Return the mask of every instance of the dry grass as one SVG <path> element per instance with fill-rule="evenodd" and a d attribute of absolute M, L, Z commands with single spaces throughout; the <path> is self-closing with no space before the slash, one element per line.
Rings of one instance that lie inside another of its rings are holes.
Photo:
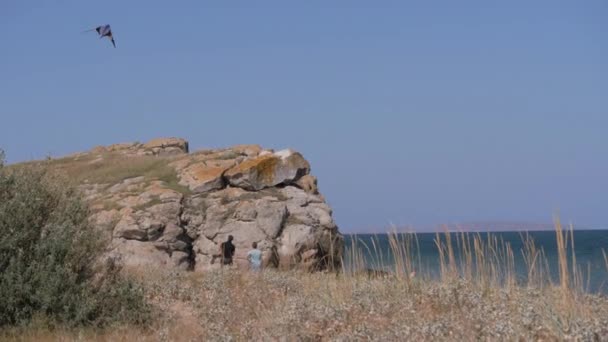
<path fill-rule="evenodd" d="M 78 330 L 59 328 L 51 328 L 43 326 L 37 326 L 33 325 L 25 328 L 17 328 L 5 331 L 0 334 L 0 338 L 4 341 L 38 341 L 42 342 L 61 341 L 125 341 L 154 340 L 150 334 L 146 334 L 146 332 L 129 326 L 116 327 L 111 330 L 100 331 L 91 329 L 84 329 Z"/>
<path fill-rule="evenodd" d="M 159 340 L 182 341 L 217 340 L 338 340 L 515 340 L 608 339 L 608 299 L 590 295 L 579 297 L 572 304 L 581 308 L 575 317 L 561 302 L 562 294 L 561 288 L 534 289 L 530 288 L 487 288 L 461 278 L 431 282 L 414 278 L 409 283 L 393 277 L 370 278 L 366 276 L 323 273 L 283 272 L 268 270 L 259 274 L 226 269 L 201 275 L 186 272 L 160 273 L 152 270 L 140 271 L 140 280 L 147 284 L 149 301 L 154 303 L 160 313 L 156 322 L 148 330 L 132 330 L 125 326 L 105 331 L 82 330 L 78 331 L 31 329 L 22 334 L 3 334 L 2 339 L 29 340 L 95 340 L 104 341 Z"/>
<path fill-rule="evenodd" d="M 165 182 L 167 187 L 185 194 L 191 193 L 187 187 L 180 185 L 175 169 L 168 164 L 175 159 L 171 157 L 149 156 L 127 156 L 120 153 L 102 153 L 100 154 L 90 154 L 73 157 L 68 157 L 57 159 L 50 159 L 45 161 L 14 165 L 11 167 L 17 167 L 34 163 L 45 163 L 53 169 L 64 173 L 77 184 L 115 184 L 129 178 L 143 176 L 147 180 L 159 180 Z"/>
<path fill-rule="evenodd" d="M 146 330 L 134 330 L 124 327 L 103 331 L 82 330 L 72 331 L 33 328 L 0 334 L 0 339 L 18 340 L 183 341 L 216 340 L 457 340 L 608 340 L 608 297 L 582 292 L 574 255 L 568 252 L 574 243 L 572 231 L 562 229 L 560 222 L 556 220 L 559 267 L 559 279 L 554 283 L 550 277 L 544 251 L 537 247 L 529 235 L 523 233 L 524 249 L 514 252 L 508 243 L 490 235 L 472 234 L 437 234 L 435 241 L 441 260 L 440 277 L 432 277 L 421 269 L 418 242 L 415 234 L 390 234 L 391 257 L 395 260 L 389 273 L 367 273 L 358 271 L 364 264 L 364 251 L 371 252 L 373 267 L 388 270 L 386 256 L 375 241 L 360 248 L 354 244 L 348 249 L 352 262 L 339 273 L 314 273 L 266 270 L 260 274 L 230 269 L 202 274 L 179 271 L 167 273 L 150 269 L 138 269 L 129 271 L 146 286 L 148 301 L 156 307 L 158 313 L 155 322 Z M 527 280 L 516 279 L 513 260 L 515 252 L 523 254 L 527 269 Z M 608 255 L 604 252 L 604 260 L 608 269 Z"/>
<path fill-rule="evenodd" d="M 80 182 L 84 182 L 102 184 L 114 184 L 129 178 L 141 176 L 160 179 L 171 176 L 175 171 L 171 168 L 167 166 L 168 160 L 165 158 L 151 156 L 129 157 L 120 154 L 109 153 L 101 155 L 99 158 L 88 157 L 84 159 L 72 159 L 68 158 L 49 161 L 52 167 L 63 171 L 71 177 Z"/>
<path fill-rule="evenodd" d="M 594 331 L 593 324 L 588 323 L 597 318 L 597 310 L 608 318 L 608 301 L 605 296 L 595 296 L 588 293 L 590 268 L 586 271 L 587 277 L 585 282 L 584 271 L 577 263 L 575 251 L 574 231 L 571 224 L 567 230 L 562 227 L 560 220 L 555 217 L 555 228 L 558 257 L 557 263 L 559 274 L 556 282 L 552 279 L 548 261 L 543 250 L 538 248 L 529 234 L 522 234 L 523 248 L 514 252 L 510 244 L 491 234 L 467 233 L 450 233 L 436 234 L 435 241 L 439 259 L 439 276 L 432 276 L 420 266 L 420 252 L 415 234 L 389 234 L 390 256 L 393 262 L 385 263 L 386 255 L 377 252 L 377 239 L 372 239 L 370 244 L 352 239 L 348 257 L 351 261 L 343 271 L 351 273 L 371 267 L 375 269 L 390 270 L 393 278 L 400 281 L 411 289 L 411 284 L 417 282 L 432 287 L 441 287 L 456 283 L 463 285 L 453 290 L 455 297 L 468 296 L 476 292 L 483 297 L 481 305 L 491 305 L 497 292 L 506 293 L 509 299 L 517 298 L 517 301 L 507 301 L 508 313 L 505 317 L 511 322 L 518 319 L 517 315 L 527 313 L 514 311 L 512 306 L 527 305 L 527 311 L 543 309 L 543 335 L 527 335 L 521 327 L 508 333 L 509 337 L 517 336 L 525 339 L 552 336 L 559 339 L 567 338 Z M 526 276 L 518 275 L 515 269 L 515 253 L 521 253 L 527 269 Z M 595 330 L 603 339 L 608 340 L 607 330 Z M 608 256 L 604 250 L 604 261 L 608 270 Z M 415 278 L 410 277 L 414 274 L 413 269 L 419 271 Z M 380 273 L 367 271 L 368 275 L 377 275 Z M 536 300 L 533 296 L 541 296 L 543 301 Z M 365 258 L 365 254 L 372 255 L 371 260 Z M 581 320 L 588 320 L 584 324 Z"/>

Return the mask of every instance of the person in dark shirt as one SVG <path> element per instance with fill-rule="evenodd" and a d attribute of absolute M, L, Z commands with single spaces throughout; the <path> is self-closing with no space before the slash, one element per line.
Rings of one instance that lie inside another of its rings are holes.
<path fill-rule="evenodd" d="M 235 247 L 233 243 L 232 244 L 233 239 L 233 235 L 229 235 L 227 241 L 223 242 L 220 246 L 221 255 L 222 259 L 222 265 L 232 265 L 235 252 Z"/>

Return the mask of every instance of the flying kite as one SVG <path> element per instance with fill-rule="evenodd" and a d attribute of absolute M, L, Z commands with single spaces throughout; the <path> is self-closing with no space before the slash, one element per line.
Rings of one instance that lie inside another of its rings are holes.
<path fill-rule="evenodd" d="M 110 26 L 111 25 L 103 25 L 90 30 L 84 32 L 96 31 L 99 35 L 100 38 L 107 37 L 109 38 L 115 48 L 116 47 L 112 32 Z"/>

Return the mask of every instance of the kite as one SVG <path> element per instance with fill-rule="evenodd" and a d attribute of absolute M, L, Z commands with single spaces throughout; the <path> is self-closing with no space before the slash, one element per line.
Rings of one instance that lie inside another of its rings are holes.
<path fill-rule="evenodd" d="M 96 31 L 99 34 L 100 38 L 107 37 L 109 38 L 115 48 L 116 47 L 114 38 L 111 30 L 110 25 L 103 25 L 90 30 L 84 32 Z"/>

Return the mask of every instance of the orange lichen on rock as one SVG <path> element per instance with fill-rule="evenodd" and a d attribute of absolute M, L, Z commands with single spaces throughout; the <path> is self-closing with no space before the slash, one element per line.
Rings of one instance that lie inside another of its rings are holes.
<path fill-rule="evenodd" d="M 276 163 L 276 157 L 272 155 L 265 155 L 252 159 L 243 161 L 243 162 L 233 167 L 226 172 L 226 176 L 233 176 L 247 172 L 253 169 L 258 170 L 260 164 L 264 164 L 266 161 L 274 159 Z M 269 166 L 263 166 L 262 169 L 268 170 Z"/>

